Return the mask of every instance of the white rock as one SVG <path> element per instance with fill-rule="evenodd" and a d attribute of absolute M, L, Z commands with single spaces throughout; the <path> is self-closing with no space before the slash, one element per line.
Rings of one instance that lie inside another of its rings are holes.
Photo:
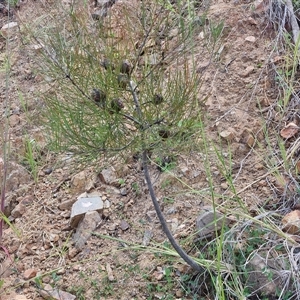
<path fill-rule="evenodd" d="M 116 171 L 115 171 L 114 167 L 110 167 L 106 169 L 103 169 L 101 173 L 99 175 L 100 180 L 105 184 L 109 184 L 107 185 L 114 183 L 117 179 Z"/>
<path fill-rule="evenodd" d="M 82 171 L 72 177 L 71 182 L 72 186 L 77 192 L 81 192 L 81 191 L 85 190 L 86 180 L 86 175 L 85 171 Z"/>
<path fill-rule="evenodd" d="M 16 33 L 18 29 L 18 23 L 16 22 L 12 22 L 5 24 L 1 29 L 1 33 L 4 37 L 8 37 L 8 36 Z"/>
<path fill-rule="evenodd" d="M 106 264 L 106 269 L 108 276 L 109 281 L 114 281 L 114 276 L 112 270 L 112 269 L 109 263 Z"/>
<path fill-rule="evenodd" d="M 256 39 L 254 36 L 249 36 L 245 38 L 245 42 L 246 41 L 253 43 L 257 40 Z"/>
<path fill-rule="evenodd" d="M 73 204 L 71 214 L 70 226 L 74 228 L 77 226 L 77 225 L 87 212 L 96 211 L 99 213 L 102 213 L 104 206 L 102 199 L 99 197 L 92 197 L 88 198 L 81 198 L 79 199 Z"/>
<path fill-rule="evenodd" d="M 95 211 L 91 211 L 86 213 L 83 219 L 80 223 L 73 238 L 74 242 L 75 242 L 75 246 L 78 250 L 82 250 L 86 242 L 92 234 L 92 233 L 95 229 L 100 221 L 101 221 L 101 217 L 98 212 Z"/>
<path fill-rule="evenodd" d="M 232 141 L 234 138 L 235 137 L 233 132 L 229 130 L 225 130 L 219 133 L 222 138 L 228 141 Z"/>
<path fill-rule="evenodd" d="M 205 37 L 204 33 L 205 32 L 201 31 L 198 36 L 199 38 L 199 39 L 203 40 Z"/>
<path fill-rule="evenodd" d="M 203 213 L 202 213 L 197 217 L 196 224 L 197 231 L 198 235 L 202 238 L 211 236 L 215 234 L 215 232 L 222 229 L 222 227 L 227 226 L 230 222 L 230 220 L 225 217 L 225 215 L 213 210 L 213 208 L 209 209 L 203 209 Z"/>
<path fill-rule="evenodd" d="M 45 299 L 64 300 L 75 300 L 76 298 L 77 297 L 67 292 L 52 287 L 51 285 L 47 284 L 43 287 L 44 288 L 39 290 L 41 296 Z"/>

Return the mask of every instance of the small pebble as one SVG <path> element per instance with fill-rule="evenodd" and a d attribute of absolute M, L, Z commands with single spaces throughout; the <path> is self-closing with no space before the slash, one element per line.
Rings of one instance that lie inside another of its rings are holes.
<path fill-rule="evenodd" d="M 227 183 L 223 182 L 225 183 L 221 183 L 221 185 L 220 185 L 222 189 L 226 190 L 228 187 Z"/>
<path fill-rule="evenodd" d="M 126 196 L 127 195 L 127 191 L 126 188 L 122 188 L 120 191 L 120 193 L 122 196 Z"/>
<path fill-rule="evenodd" d="M 168 209 L 166 214 L 169 214 L 167 215 L 172 214 L 173 214 L 177 212 L 176 208 L 174 207 L 172 207 Z"/>
<path fill-rule="evenodd" d="M 63 268 L 62 268 L 57 271 L 57 275 L 61 275 L 65 274 L 66 270 Z"/>
<path fill-rule="evenodd" d="M 120 222 L 120 226 L 122 230 L 123 231 L 127 231 L 125 230 L 129 229 L 130 226 L 129 225 L 125 220 L 123 220 Z"/>
<path fill-rule="evenodd" d="M 44 171 L 45 174 L 48 175 L 52 173 L 53 169 L 51 168 L 46 168 Z"/>
<path fill-rule="evenodd" d="M 38 271 L 32 268 L 31 269 L 27 269 L 23 274 L 24 279 L 27 280 L 32 278 L 36 276 L 37 272 Z"/>
<path fill-rule="evenodd" d="M 145 231 L 142 244 L 143 246 L 147 246 L 150 242 L 150 241 L 153 236 L 153 235 L 152 231 L 148 230 L 145 230 Z"/>

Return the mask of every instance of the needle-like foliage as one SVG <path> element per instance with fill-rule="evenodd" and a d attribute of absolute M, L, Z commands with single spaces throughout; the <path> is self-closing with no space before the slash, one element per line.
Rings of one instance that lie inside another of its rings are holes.
<path fill-rule="evenodd" d="M 151 196 L 164 230 L 176 250 L 192 267 L 202 272 L 201 267 L 188 257 L 175 241 L 167 227 L 158 205 L 151 182 L 147 166 L 147 153 L 154 151 L 164 153 L 181 149 L 194 142 L 191 137 L 197 130 L 201 121 L 201 99 L 198 94 L 201 81 L 195 69 L 193 51 L 196 26 L 194 22 L 192 10 L 179 1 L 173 5 L 168 1 L 141 1 L 112 6 L 109 16 L 96 21 L 90 18 L 86 8 L 74 8 L 64 15 L 61 23 L 56 21 L 57 26 L 44 30 L 42 34 L 34 33 L 34 39 L 42 48 L 41 55 L 37 60 L 49 84 L 48 92 L 44 94 L 46 109 L 46 126 L 49 130 L 49 136 L 59 149 L 70 151 L 88 160 L 99 158 L 100 154 L 111 155 L 128 155 L 131 151 L 141 153 L 145 175 Z"/>

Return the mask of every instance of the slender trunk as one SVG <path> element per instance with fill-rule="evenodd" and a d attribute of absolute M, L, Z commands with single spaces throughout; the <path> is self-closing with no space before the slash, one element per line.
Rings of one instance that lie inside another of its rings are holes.
<path fill-rule="evenodd" d="M 147 184 L 152 201 L 161 224 L 164 231 L 171 244 L 180 256 L 187 264 L 200 273 L 202 273 L 206 270 L 197 263 L 189 256 L 187 254 L 176 241 L 174 238 L 167 225 L 164 217 L 161 210 L 154 191 L 149 172 L 148 168 L 147 159 L 147 155 L 146 151 L 143 151 L 143 168 L 144 174 Z"/>

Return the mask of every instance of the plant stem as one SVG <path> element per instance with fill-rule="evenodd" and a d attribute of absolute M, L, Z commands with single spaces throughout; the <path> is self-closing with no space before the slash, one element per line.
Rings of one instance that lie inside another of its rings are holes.
<path fill-rule="evenodd" d="M 148 169 L 148 165 L 147 150 L 144 144 L 144 132 L 146 128 L 144 123 L 141 129 L 143 154 L 142 155 L 142 162 L 144 174 L 152 201 L 156 212 L 164 232 L 172 245 L 176 251 L 185 262 L 195 270 L 202 274 L 206 270 L 197 263 L 189 256 L 187 254 L 176 241 L 173 236 L 167 225 L 166 221 L 163 215 L 156 197 L 153 187 Z M 139 104 L 139 100 L 134 88 L 131 82 L 129 84 L 135 107 L 139 118 L 139 122 L 143 120 L 143 115 Z"/>
<path fill-rule="evenodd" d="M 186 253 L 176 241 L 173 236 L 166 223 L 166 221 L 163 215 L 156 197 L 151 180 L 150 175 L 148 170 L 147 155 L 146 151 L 143 151 L 143 162 L 142 160 L 144 174 L 147 184 L 152 201 L 158 217 L 162 226 L 164 232 L 172 245 L 177 252 L 183 260 L 195 270 L 199 272 L 200 273 L 202 273 L 206 270 L 197 263 L 189 256 Z"/>
<path fill-rule="evenodd" d="M 185 262 L 195 270 L 199 272 L 200 273 L 204 273 L 205 269 L 198 264 L 189 256 L 186 253 L 181 247 L 175 240 L 171 232 L 168 227 L 165 219 L 163 215 L 156 197 L 155 194 L 151 180 L 148 168 L 147 158 L 147 154 L 146 151 L 143 151 L 143 166 L 144 174 L 147 184 L 151 198 L 153 204 L 157 215 L 164 232 L 172 245 L 176 251 Z"/>

